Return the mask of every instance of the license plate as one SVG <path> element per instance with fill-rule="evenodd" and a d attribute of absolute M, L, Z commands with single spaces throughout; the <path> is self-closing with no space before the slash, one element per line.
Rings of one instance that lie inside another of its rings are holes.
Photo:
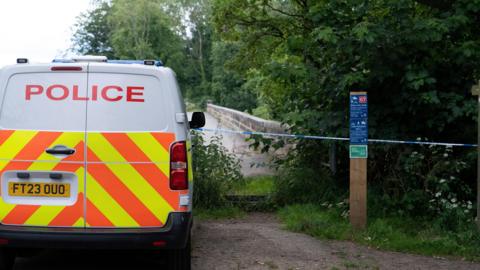
<path fill-rule="evenodd" d="M 9 182 L 9 196 L 35 197 L 70 197 L 70 184 L 66 183 L 39 183 L 17 182 Z"/>

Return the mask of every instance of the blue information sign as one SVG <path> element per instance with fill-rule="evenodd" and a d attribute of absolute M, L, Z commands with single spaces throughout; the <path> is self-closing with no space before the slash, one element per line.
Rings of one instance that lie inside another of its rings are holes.
<path fill-rule="evenodd" d="M 350 97 L 350 145 L 364 145 L 368 144 L 368 100 L 366 92 L 351 92 Z"/>

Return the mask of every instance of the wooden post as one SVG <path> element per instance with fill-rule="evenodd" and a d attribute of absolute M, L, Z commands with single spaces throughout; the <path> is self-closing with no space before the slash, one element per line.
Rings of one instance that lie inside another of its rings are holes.
<path fill-rule="evenodd" d="M 365 229 L 367 224 L 367 169 L 368 147 L 368 100 L 366 92 L 350 92 L 350 145 L 349 149 L 350 165 L 350 199 L 350 222 L 353 228 L 358 229 Z"/>
<path fill-rule="evenodd" d="M 477 220 L 476 218 L 477 225 L 480 229 L 480 80 L 478 84 L 479 85 L 474 85 L 472 88 L 472 94 L 476 96 L 478 96 L 478 101 L 479 105 L 478 107 L 477 128 L 477 180 Z"/>
<path fill-rule="evenodd" d="M 356 159 L 350 159 L 350 220 L 351 224 L 354 228 L 361 229 L 365 229 L 367 222 L 367 158 L 358 158 Z"/>

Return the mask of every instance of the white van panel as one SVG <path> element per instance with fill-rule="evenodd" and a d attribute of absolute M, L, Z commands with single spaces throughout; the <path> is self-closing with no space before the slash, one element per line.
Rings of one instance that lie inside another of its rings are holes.
<path fill-rule="evenodd" d="M 15 74 L 9 78 L 4 95 L 3 105 L 1 109 L 0 126 L 3 129 L 28 130 L 71 131 L 85 131 L 85 126 L 86 102 L 81 100 L 74 100 L 74 94 L 77 98 L 86 97 L 87 93 L 87 77 L 86 73 L 69 73 L 59 72 L 57 73 L 25 73 Z M 47 92 L 48 87 L 58 85 L 58 87 L 54 87 Z"/>
<path fill-rule="evenodd" d="M 121 73 L 90 73 L 88 78 L 89 84 L 90 100 L 88 101 L 87 126 L 87 131 L 100 132 L 122 132 L 145 131 L 157 131 L 166 132 L 171 130 L 174 119 L 173 105 L 169 93 L 165 88 L 160 80 L 156 76 Z M 95 90 L 97 98 L 93 98 Z"/>

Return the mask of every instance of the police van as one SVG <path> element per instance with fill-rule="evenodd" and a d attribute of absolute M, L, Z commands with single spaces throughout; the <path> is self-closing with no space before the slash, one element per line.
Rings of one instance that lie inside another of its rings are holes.
<path fill-rule="evenodd" d="M 169 269 L 190 269 L 190 240 L 193 182 L 189 128 L 202 127 L 205 123 L 204 113 L 194 113 L 189 122 L 174 72 L 157 61 L 112 61 L 104 57 L 84 56 L 66 60 L 56 60 L 47 64 L 30 64 L 27 59 L 18 59 L 16 64 L 0 69 L 0 269 L 11 269 L 16 255 L 25 250 L 49 248 L 166 250 Z"/>

